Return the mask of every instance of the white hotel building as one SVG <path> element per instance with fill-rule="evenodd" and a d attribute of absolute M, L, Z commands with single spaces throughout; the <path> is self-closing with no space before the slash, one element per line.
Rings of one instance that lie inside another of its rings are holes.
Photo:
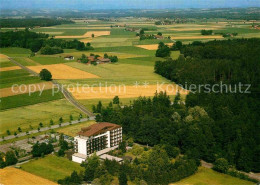
<path fill-rule="evenodd" d="M 119 125 L 105 122 L 101 122 L 82 129 L 74 139 L 74 148 L 75 152 L 72 156 L 72 161 L 79 163 L 86 160 L 86 158 L 95 152 L 96 152 L 97 155 L 101 155 L 106 153 L 111 150 L 117 148 L 120 142 L 122 142 L 122 127 Z"/>

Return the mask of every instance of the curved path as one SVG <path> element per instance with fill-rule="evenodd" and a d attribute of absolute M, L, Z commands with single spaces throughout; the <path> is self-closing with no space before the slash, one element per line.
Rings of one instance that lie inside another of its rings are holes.
<path fill-rule="evenodd" d="M 66 126 L 80 123 L 86 121 L 90 120 L 94 120 L 95 118 L 96 117 L 91 117 L 89 118 L 82 118 L 81 120 L 77 120 L 69 122 L 59 124 L 53 125 L 49 127 L 46 127 L 40 128 L 40 131 L 37 129 L 26 132 L 28 133 L 24 132 L 18 133 L 16 136 L 12 135 L 7 136 L 3 138 L 0 138 L 0 142 L 6 140 L 8 140 L 21 137 L 32 134 L 40 132 L 43 132 L 49 130 L 58 128 Z"/>
<path fill-rule="evenodd" d="M 91 111 L 87 110 L 84 106 L 74 99 L 74 97 L 66 90 L 68 89 L 63 88 L 63 87 L 58 81 L 54 80 L 52 80 L 52 83 L 59 88 L 59 89 L 63 94 L 66 99 L 78 109 L 90 117 L 95 117 L 95 116 Z M 39 74 L 35 72 L 23 65 L 16 61 L 12 58 L 9 57 L 10 61 L 16 65 L 20 66 L 23 69 L 27 71 L 33 75 L 35 76 L 39 76 Z"/>

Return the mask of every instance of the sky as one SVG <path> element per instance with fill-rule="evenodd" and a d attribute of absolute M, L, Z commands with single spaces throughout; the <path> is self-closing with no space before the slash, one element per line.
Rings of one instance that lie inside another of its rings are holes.
<path fill-rule="evenodd" d="M 156 9 L 179 8 L 218 8 L 241 7 L 260 7 L 260 0 L 0 0 L 0 5 L 1 9 L 42 9 L 40 8 L 47 9 L 77 9 L 81 10 L 96 9 Z"/>

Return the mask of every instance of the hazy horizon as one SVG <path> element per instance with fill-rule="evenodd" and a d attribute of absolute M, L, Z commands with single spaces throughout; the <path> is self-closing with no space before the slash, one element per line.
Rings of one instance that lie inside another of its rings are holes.
<path fill-rule="evenodd" d="M 184 0 L 186 1 L 180 0 L 162 0 L 158 1 L 154 0 L 69 0 L 39 0 L 35 1 L 31 0 L 25 0 L 21 1 L 13 0 L 0 0 L 1 4 L 1 9 L 17 9 L 15 10 L 22 9 L 74 9 L 83 10 L 116 9 L 170 9 L 179 8 L 177 9 L 186 8 L 237 8 L 256 7 L 260 7 L 260 0 Z"/>

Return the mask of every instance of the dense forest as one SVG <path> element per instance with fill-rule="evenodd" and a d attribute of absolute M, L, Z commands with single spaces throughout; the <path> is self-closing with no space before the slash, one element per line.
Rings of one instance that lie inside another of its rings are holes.
<path fill-rule="evenodd" d="M 74 22 L 69 20 L 59 19 L 41 18 L 26 18 L 22 19 L 0 19 L 1 25 L 2 28 L 6 28 L 11 27 L 11 28 L 18 27 L 34 27 L 36 26 L 45 27 L 57 25 L 66 24 L 73 24 Z"/>
<path fill-rule="evenodd" d="M 31 32 L 27 29 L 24 30 L 26 31 L 18 31 L 0 32 L 0 47 L 18 47 L 27 48 L 29 49 L 33 52 L 38 52 L 42 47 L 42 54 L 49 54 L 62 53 L 64 48 L 65 49 L 69 49 L 86 50 L 91 50 L 94 48 L 88 43 L 86 44 L 75 39 L 74 40 L 70 40 L 56 39 L 52 38 L 48 39 L 49 35 L 47 34 Z"/>
<path fill-rule="evenodd" d="M 179 93 L 175 98 L 173 105 L 168 96 L 161 93 L 157 94 L 152 98 L 141 97 L 137 100 L 133 101 L 130 106 L 118 107 L 112 106 L 112 102 L 108 107 L 103 107 L 101 102 L 92 109 L 98 114 L 97 121 L 104 121 L 113 122 L 122 125 L 124 134 L 128 137 L 132 137 L 137 143 L 153 146 L 158 145 L 167 147 L 166 153 L 170 156 L 174 146 L 180 148 L 181 152 L 189 158 L 195 159 L 199 163 L 200 158 L 210 162 L 214 162 L 222 157 L 228 160 L 229 164 L 240 170 L 260 172 L 260 162 L 259 158 L 260 148 L 260 118 L 260 102 L 258 94 L 259 90 L 259 61 L 260 39 L 242 39 L 240 40 L 216 41 L 205 43 L 206 44 L 196 42 L 187 46 L 183 46 L 181 52 L 186 57 L 181 57 L 177 60 L 170 60 L 156 63 L 155 68 L 156 72 L 182 85 L 199 84 L 214 84 L 222 81 L 229 84 L 235 84 L 239 82 L 246 84 L 251 84 L 250 93 L 210 93 L 200 92 L 190 93 L 187 97 L 185 103 L 181 100 Z"/>
<path fill-rule="evenodd" d="M 240 39 L 236 40 L 216 41 L 205 43 L 206 44 L 197 42 L 183 47 L 180 52 L 185 56 L 175 60 L 169 60 L 164 62 L 158 61 L 155 66 L 155 72 L 181 85 L 189 87 L 193 84 L 197 85 L 206 84 L 211 88 L 215 84 L 227 84 L 214 89 L 217 90 L 222 90 L 222 93 L 212 93 L 204 86 L 199 93 L 199 89 L 195 90 L 195 93 L 191 93 L 187 96 L 186 103 L 186 108 L 199 106 L 206 110 L 208 116 L 212 119 L 214 128 L 212 131 L 213 142 L 207 147 L 207 151 L 214 156 L 221 156 L 227 159 L 231 164 L 235 165 L 238 169 L 248 171 L 252 170 L 260 172 L 260 161 L 258 155 L 260 152 L 260 107 L 259 90 L 260 78 L 259 74 L 260 70 L 260 39 Z M 239 83 L 244 84 L 239 92 L 238 87 Z M 213 160 L 205 156 L 201 158 L 211 161 Z M 235 93 L 235 85 L 237 90 Z"/>

